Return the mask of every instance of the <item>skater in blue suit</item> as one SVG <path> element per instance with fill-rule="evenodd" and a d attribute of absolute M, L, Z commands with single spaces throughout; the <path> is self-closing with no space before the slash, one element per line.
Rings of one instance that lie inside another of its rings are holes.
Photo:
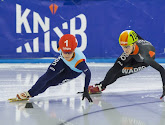
<path fill-rule="evenodd" d="M 56 86 L 60 84 L 68 81 L 73 79 L 77 77 L 83 72 L 85 75 L 85 82 L 83 95 L 82 99 L 83 101 L 85 97 L 86 98 L 90 101 L 88 102 L 92 102 L 92 100 L 88 92 L 88 88 L 90 81 L 91 77 L 91 73 L 86 63 L 86 58 L 84 54 L 77 48 L 77 41 L 75 37 L 73 35 L 69 34 L 66 34 L 62 36 L 59 41 L 59 46 L 60 56 L 54 60 L 54 62 L 50 65 L 45 74 L 42 75 L 32 87 L 31 89 L 26 92 L 21 93 L 16 95 L 18 99 L 27 99 L 31 97 L 37 96 L 38 94 L 42 93 L 48 88 L 51 86 Z"/>

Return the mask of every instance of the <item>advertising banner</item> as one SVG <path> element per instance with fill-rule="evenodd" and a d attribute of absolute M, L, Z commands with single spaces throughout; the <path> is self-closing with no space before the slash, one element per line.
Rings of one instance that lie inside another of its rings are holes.
<path fill-rule="evenodd" d="M 116 58 L 122 53 L 122 50 L 118 43 L 118 38 L 121 32 L 127 29 L 131 29 L 138 33 L 141 37 L 151 42 L 155 46 L 156 50 L 156 58 L 164 58 L 165 56 L 164 50 L 165 46 L 165 14 L 165 0 L 159 0 L 158 1 L 152 0 L 148 1 L 138 0 L 69 0 L 1 0 L 0 4 L 0 55 L 1 59 L 24 58 L 33 58 L 56 57 L 60 54 L 58 54 L 57 45 L 58 41 L 63 34 L 72 34 L 76 36 L 78 40 L 78 46 L 85 54 L 87 58 L 95 59 L 95 58 L 99 59 Z"/>

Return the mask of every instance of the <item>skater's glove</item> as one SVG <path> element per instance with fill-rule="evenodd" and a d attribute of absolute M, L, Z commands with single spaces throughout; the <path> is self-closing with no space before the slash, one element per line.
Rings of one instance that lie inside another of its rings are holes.
<path fill-rule="evenodd" d="M 165 95 L 165 86 L 163 86 L 163 93 L 161 97 L 159 98 L 162 99 Z"/>
<path fill-rule="evenodd" d="M 88 88 L 85 88 L 84 86 L 84 90 L 82 100 L 84 100 L 84 98 L 87 98 L 89 102 L 93 102 L 88 92 Z"/>

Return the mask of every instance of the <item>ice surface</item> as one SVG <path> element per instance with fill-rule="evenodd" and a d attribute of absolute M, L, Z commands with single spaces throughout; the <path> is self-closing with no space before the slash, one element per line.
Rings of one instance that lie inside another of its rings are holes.
<path fill-rule="evenodd" d="M 31 109 L 24 109 L 26 101 L 11 103 L 8 102 L 7 99 L 13 97 L 18 93 L 23 91 L 27 91 L 47 69 L 49 64 L 46 63 L 42 64 L 0 64 L 1 75 L 0 76 L 0 119 L 2 125 L 43 125 L 47 124 L 52 125 L 116 125 L 164 125 L 165 121 L 165 103 L 160 100 L 159 98 L 162 92 L 162 83 L 160 75 L 157 71 L 149 67 L 139 72 L 132 75 L 127 76 L 120 78 L 113 84 L 107 87 L 107 89 L 101 94 L 91 95 L 94 102 L 89 104 L 87 100 L 83 101 L 82 100 L 81 94 L 75 94 L 79 91 L 82 91 L 84 86 L 84 76 L 83 74 L 77 78 L 67 83 L 55 87 L 51 87 L 45 92 L 34 98 L 30 100 L 35 108 Z M 88 63 L 89 67 L 92 73 L 91 84 L 99 83 L 104 77 L 107 71 L 112 67 L 113 63 Z M 164 63 L 160 65 L 165 66 Z"/>

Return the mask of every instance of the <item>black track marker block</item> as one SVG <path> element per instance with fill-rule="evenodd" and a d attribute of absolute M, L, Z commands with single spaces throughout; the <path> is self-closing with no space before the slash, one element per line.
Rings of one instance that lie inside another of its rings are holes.
<path fill-rule="evenodd" d="M 32 103 L 26 103 L 25 108 L 33 108 L 33 107 Z"/>

